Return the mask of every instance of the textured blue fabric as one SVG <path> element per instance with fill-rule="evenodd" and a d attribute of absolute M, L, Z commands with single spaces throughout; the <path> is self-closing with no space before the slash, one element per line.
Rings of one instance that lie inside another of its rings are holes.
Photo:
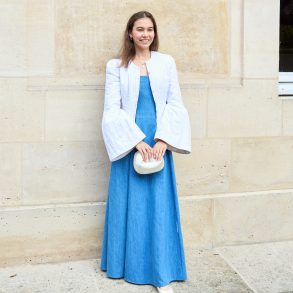
<path fill-rule="evenodd" d="M 137 174 L 133 167 L 133 159 L 136 148 L 125 157 L 111 163 L 108 196 L 107 200 L 100 270 L 107 271 L 107 276 L 113 278 L 123 278 L 129 282 L 137 284 L 150 284 L 158 287 L 163 286 L 174 280 L 182 281 L 187 279 L 184 249 L 180 220 L 180 216 L 173 161 L 172 152 L 167 150 L 164 156 L 164 169 L 156 173 L 145 175 Z M 136 123 L 147 136 L 144 141 L 152 146 L 155 144 L 154 137 L 156 129 L 156 110 L 148 76 L 140 76 L 140 89 L 136 114 Z"/>

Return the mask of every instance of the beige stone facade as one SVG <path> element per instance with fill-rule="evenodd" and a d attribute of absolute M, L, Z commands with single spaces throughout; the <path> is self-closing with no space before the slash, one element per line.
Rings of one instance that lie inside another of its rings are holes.
<path fill-rule="evenodd" d="M 0 60 L 0 265 L 30 261 L 50 261 L 94 257 L 100 256 L 109 170 L 109 162 L 102 139 L 100 123 L 102 114 L 106 61 L 117 54 L 125 24 L 131 14 L 140 10 L 150 10 L 157 20 L 160 40 L 160 51 L 171 54 L 176 60 L 184 102 L 190 114 L 192 130 L 192 155 L 174 154 L 185 246 L 210 247 L 228 244 L 262 242 L 293 239 L 293 225 L 293 100 L 280 98 L 277 93 L 279 49 L 279 0 L 196 0 L 176 1 L 143 1 L 69 0 L 14 0 L 8 1 L 0 0 L 1 39 Z"/>

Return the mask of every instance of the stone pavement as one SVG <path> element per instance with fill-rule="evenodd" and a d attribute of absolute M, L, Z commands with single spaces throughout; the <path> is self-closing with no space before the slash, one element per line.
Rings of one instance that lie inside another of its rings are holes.
<path fill-rule="evenodd" d="M 207 250 L 185 248 L 187 266 L 188 280 L 184 282 L 172 282 L 175 293 L 202 293 L 223 292 L 227 293 L 262 292 L 283 293 L 293 292 L 293 241 L 284 242 L 266 243 L 223 247 Z M 0 270 L 0 293 L 57 293 L 61 292 L 82 293 L 93 293 L 98 292 L 107 293 L 138 292 L 142 293 L 157 292 L 154 286 L 148 285 L 137 285 L 129 283 L 121 279 L 111 279 L 106 277 L 106 273 L 99 270 L 100 259 L 91 259 L 87 260 L 75 261 L 61 263 L 39 264 L 31 264 L 2 268 Z"/>

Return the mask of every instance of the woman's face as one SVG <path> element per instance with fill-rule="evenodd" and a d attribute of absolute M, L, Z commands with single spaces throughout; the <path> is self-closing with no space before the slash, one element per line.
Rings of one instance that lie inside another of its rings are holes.
<path fill-rule="evenodd" d="M 150 18 L 144 17 L 146 18 L 142 18 L 135 21 L 132 31 L 130 35 L 133 39 L 133 40 L 135 47 L 143 50 L 149 47 L 153 41 L 155 36 L 153 24 Z"/>

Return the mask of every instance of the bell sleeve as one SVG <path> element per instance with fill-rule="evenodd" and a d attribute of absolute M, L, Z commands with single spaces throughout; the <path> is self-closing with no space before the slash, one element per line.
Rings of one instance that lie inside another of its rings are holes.
<path fill-rule="evenodd" d="M 104 141 L 110 161 L 115 161 L 127 155 L 139 142 L 143 140 L 146 136 L 140 129 L 135 122 L 124 109 L 121 108 L 120 81 L 120 74 L 119 59 L 112 59 L 107 63 L 106 70 L 105 95 L 104 104 L 104 108 L 102 120 L 102 132 Z"/>
<path fill-rule="evenodd" d="M 162 140 L 167 143 L 167 149 L 176 152 L 184 154 L 189 154 L 191 151 L 191 131 L 189 117 L 188 113 L 182 101 L 181 93 L 177 74 L 176 65 L 174 60 L 170 55 L 169 70 L 170 75 L 169 82 L 169 88 L 168 92 L 167 101 L 163 112 L 157 124 L 157 129 L 155 135 L 156 142 L 158 139 Z"/>

